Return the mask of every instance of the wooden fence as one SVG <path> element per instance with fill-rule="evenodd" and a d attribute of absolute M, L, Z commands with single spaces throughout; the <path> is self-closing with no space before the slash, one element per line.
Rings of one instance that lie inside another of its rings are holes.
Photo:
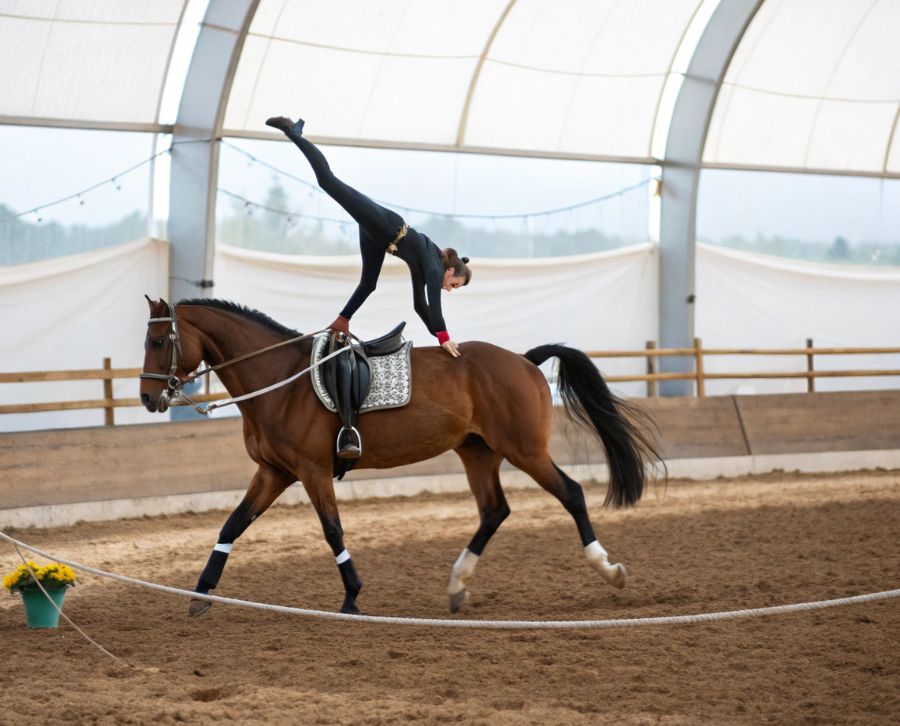
<path fill-rule="evenodd" d="M 604 376 L 609 383 L 646 381 L 648 398 L 658 395 L 657 382 L 669 380 L 689 380 L 695 382 L 695 392 L 698 397 L 705 396 L 705 382 L 710 380 L 769 379 L 807 379 L 807 392 L 815 392 L 815 379 L 820 378 L 900 376 L 900 369 L 873 369 L 815 370 L 814 356 L 848 355 L 900 354 L 900 348 L 892 347 L 814 348 L 813 339 L 807 339 L 805 348 L 772 349 L 768 348 L 744 349 L 703 348 L 701 338 L 694 338 L 694 347 L 659 349 L 654 341 L 648 341 L 644 351 L 586 351 L 590 357 L 601 359 L 624 358 L 646 358 L 647 373 L 642 375 Z M 804 356 L 806 361 L 806 371 L 759 371 L 710 373 L 705 370 L 705 359 L 710 356 Z M 658 362 L 661 357 L 690 357 L 693 362 L 693 370 L 689 372 L 658 372 Z"/>
<path fill-rule="evenodd" d="M 705 381 L 727 379 L 807 379 L 807 392 L 814 392 L 816 378 L 900 376 L 900 369 L 872 369 L 816 370 L 814 362 L 816 356 L 849 355 L 900 354 L 900 348 L 882 347 L 832 348 L 814 348 L 812 339 L 807 339 L 805 348 L 775 349 L 703 349 L 701 339 L 697 338 L 692 348 L 657 348 L 655 341 L 648 341 L 644 350 L 624 351 L 587 351 L 587 355 L 594 359 L 645 358 L 646 374 L 605 376 L 608 382 L 614 383 L 646 381 L 648 397 L 658 396 L 658 381 L 687 380 L 695 382 L 695 394 L 700 397 L 705 396 Z M 102 398 L 56 402 L 0 404 L 0 414 L 24 413 L 81 409 L 105 409 L 105 425 L 114 426 L 114 408 L 142 405 L 138 398 L 114 398 L 112 383 L 113 379 L 136 379 L 141 372 L 139 368 L 113 369 L 109 358 L 103 358 L 102 368 L 81 370 L 18 372 L 0 373 L 0 384 L 35 382 L 95 380 L 102 382 Z M 705 359 L 711 356 L 804 356 L 806 361 L 806 371 L 758 371 L 710 373 L 705 370 Z M 665 357 L 691 358 L 693 370 L 688 372 L 659 372 L 659 359 Z M 203 402 L 227 398 L 228 393 L 210 393 L 208 377 L 206 391 L 190 395 L 194 401 Z"/>
<path fill-rule="evenodd" d="M 143 370 L 139 368 L 129 368 L 113 369 L 110 358 L 104 358 L 100 369 L 18 372 L 0 373 L 0 384 L 19 383 L 65 381 L 97 380 L 102 382 L 102 398 L 94 399 L 53 402 L 9 404 L 0 404 L 0 414 L 24 413 L 86 409 L 104 409 L 105 425 L 110 426 L 115 425 L 114 408 L 141 406 L 140 398 L 114 398 L 112 382 L 115 379 L 136 379 Z M 206 393 L 191 394 L 192 401 L 203 402 L 227 398 L 227 393 L 209 393 L 209 380 L 207 376 Z"/>

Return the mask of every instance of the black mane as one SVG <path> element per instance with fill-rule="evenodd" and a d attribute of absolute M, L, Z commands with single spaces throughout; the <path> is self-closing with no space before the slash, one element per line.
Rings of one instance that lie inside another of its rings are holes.
<path fill-rule="evenodd" d="M 302 335 L 299 331 L 289 328 L 274 320 L 261 311 L 247 307 L 231 301 L 217 299 L 198 298 L 180 300 L 176 305 L 192 305 L 213 308 L 236 314 L 249 320 L 260 324 L 278 334 L 286 336 L 295 336 Z"/>

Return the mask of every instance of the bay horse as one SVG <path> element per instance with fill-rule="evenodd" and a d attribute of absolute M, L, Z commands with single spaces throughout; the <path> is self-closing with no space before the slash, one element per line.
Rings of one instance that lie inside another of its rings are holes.
<path fill-rule="evenodd" d="M 559 358 L 558 383 L 565 407 L 574 420 L 590 429 L 604 446 L 609 472 L 609 485 L 604 505 L 629 506 L 640 500 L 651 466 L 661 463 L 646 414 L 612 394 L 596 367 L 583 352 L 561 345 L 541 345 L 521 355 L 487 343 L 474 341 L 460 344 L 461 357 L 453 358 L 439 347 L 415 348 L 412 353 L 412 397 L 403 408 L 371 411 L 360 417 L 358 425 L 366 445 L 356 468 L 387 468 L 415 463 L 454 449 L 462 462 L 481 517 L 477 531 L 452 566 L 448 590 L 450 611 L 457 612 L 469 596 L 467 585 L 486 544 L 510 513 L 498 472 L 505 458 L 557 498 L 574 519 L 587 560 L 606 582 L 619 589 L 625 585 L 626 568 L 612 563 L 596 537 L 589 518 L 582 487 L 555 465 L 548 452 L 553 408 L 550 388 L 538 365 L 552 357 Z M 239 402 L 246 451 L 258 467 L 241 502 L 226 520 L 194 590 L 205 595 L 217 586 L 234 542 L 295 480 L 301 482 L 318 516 L 345 586 L 341 613 L 359 613 L 356 601 L 362 585 L 346 547 L 333 485 L 333 448 L 340 421 L 319 402 L 307 375 L 277 390 Z M 164 411 L 170 399 L 203 361 L 210 367 L 248 355 L 217 372 L 231 397 L 239 397 L 289 377 L 310 365 L 312 341 L 305 338 L 250 357 L 252 353 L 301 335 L 255 310 L 217 299 L 184 299 L 174 306 L 147 298 L 150 311 L 139 397 L 149 412 Z M 206 611 L 212 603 L 194 598 L 188 608 L 193 617 Z"/>

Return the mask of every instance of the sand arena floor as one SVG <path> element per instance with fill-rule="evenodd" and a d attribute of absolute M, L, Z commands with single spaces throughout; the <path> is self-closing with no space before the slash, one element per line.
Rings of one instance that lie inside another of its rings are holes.
<path fill-rule="evenodd" d="M 900 599 L 811 612 L 708 624 L 588 631 L 484 631 L 335 623 L 219 605 L 197 620 L 186 618 L 187 600 L 86 575 L 66 599 L 65 611 L 82 629 L 136 668 L 124 670 L 69 627 L 28 631 L 19 598 L 0 597 L 0 723 L 203 723 L 225 721 L 276 723 L 384 723 L 405 722 L 652 724 L 739 723 L 895 723 L 900 709 Z M 582 556 L 574 524 L 554 499 L 542 491 L 508 491 L 513 514 L 490 544 L 471 584 L 472 597 L 461 616 L 488 619 L 595 619 L 695 613 L 819 600 L 900 587 L 900 472 L 874 472 L 826 476 L 777 475 L 702 483 L 676 481 L 648 496 L 632 510 L 603 511 L 601 487 L 587 487 L 595 525 L 613 560 L 626 562 L 632 574 L 626 589 L 618 592 L 601 583 Z M 476 528 L 476 509 L 468 495 L 343 503 L 346 542 L 364 582 L 359 605 L 369 614 L 447 617 L 445 590 L 451 564 Z M 181 587 L 192 588 L 226 514 L 217 512 L 9 532 L 41 549 L 116 572 Z M 274 507 L 237 542 L 217 594 L 301 607 L 336 609 L 341 602 L 341 582 L 311 507 Z M 13 548 L 0 544 L 0 567 L 5 574 L 19 562 Z"/>

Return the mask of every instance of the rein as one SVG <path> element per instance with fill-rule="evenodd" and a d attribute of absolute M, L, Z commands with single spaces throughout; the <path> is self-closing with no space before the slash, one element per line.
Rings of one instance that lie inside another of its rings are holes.
<path fill-rule="evenodd" d="M 170 369 L 168 374 L 141 372 L 139 379 L 164 380 L 167 386 L 163 394 L 170 406 L 189 406 L 202 415 L 208 415 L 211 411 L 265 394 L 291 383 L 328 360 L 351 348 L 351 343 L 333 352 L 299 372 L 279 382 L 258 390 L 236 397 L 213 403 L 205 407 L 192 400 L 183 390 L 183 386 L 228 366 L 254 357 L 275 349 L 311 338 L 327 330 L 322 330 L 292 338 L 242 355 L 192 373 L 183 378 L 176 375 L 180 360 L 183 356 L 177 319 L 174 305 L 168 304 L 169 315 L 165 317 L 149 318 L 148 325 L 167 322 L 171 325 L 168 335 L 171 347 Z M 358 340 L 355 335 L 349 334 L 351 338 Z"/>

